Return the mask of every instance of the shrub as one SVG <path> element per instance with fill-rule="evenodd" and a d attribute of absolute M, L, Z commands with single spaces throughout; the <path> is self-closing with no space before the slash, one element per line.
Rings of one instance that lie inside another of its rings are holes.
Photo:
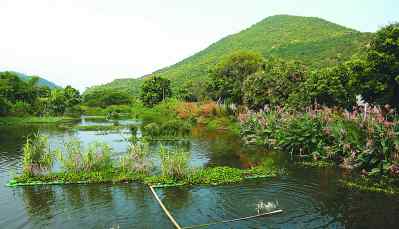
<path fill-rule="evenodd" d="M 5 115 L 9 112 L 10 106 L 9 102 L 5 99 L 0 97 L 0 116 L 4 116 Z"/>
<path fill-rule="evenodd" d="M 180 120 L 171 120 L 162 124 L 160 131 L 162 136 L 184 136 L 189 134 L 191 129 L 191 126 L 184 121 Z"/>
<path fill-rule="evenodd" d="M 159 136 L 160 132 L 160 128 L 158 124 L 156 123 L 151 123 L 144 126 L 144 128 L 143 133 L 144 131 L 144 135 L 151 136 Z"/>
<path fill-rule="evenodd" d="M 11 109 L 11 113 L 16 116 L 26 116 L 30 114 L 32 110 L 31 105 L 25 102 L 21 101 L 17 101 L 14 105 L 12 105 Z"/>

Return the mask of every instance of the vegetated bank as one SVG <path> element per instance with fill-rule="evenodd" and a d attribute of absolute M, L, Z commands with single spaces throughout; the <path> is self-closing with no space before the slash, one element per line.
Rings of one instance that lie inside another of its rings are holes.
<path fill-rule="evenodd" d="M 71 121 L 76 114 L 80 114 L 79 104 L 81 103 L 81 97 L 79 91 L 69 86 L 62 88 L 50 86 L 54 84 L 47 83 L 41 78 L 34 76 L 24 77 L 22 80 L 19 73 L 7 71 L 5 72 L 0 72 L 0 125 L 42 124 L 57 124 Z"/>
<path fill-rule="evenodd" d="M 372 38 L 367 46 L 360 46 L 363 55 L 355 55 L 347 61 L 339 61 L 327 67 L 315 68 L 299 61 L 289 61 L 269 57 L 265 59 L 265 54 L 252 51 L 240 51 L 228 54 L 205 75 L 201 83 L 187 82 L 172 90 L 171 81 L 156 74 L 140 83 L 141 87 L 139 99 L 126 93 L 109 90 L 83 96 L 86 112 L 100 112 L 107 111 L 107 115 L 116 116 L 120 113 L 125 113 L 143 120 L 142 132 L 148 140 L 166 139 L 186 136 L 193 125 L 202 125 L 212 129 L 227 129 L 239 132 L 248 143 L 262 145 L 266 148 L 275 148 L 292 156 L 292 161 L 305 161 L 309 164 L 324 164 L 331 162 L 352 170 L 366 181 L 376 185 L 384 181 L 396 188 L 399 172 L 397 113 L 399 106 L 399 84 L 397 78 L 399 74 L 399 24 L 392 24 L 380 29 Z M 237 125 L 237 118 L 242 126 Z M 117 105 L 110 109 L 109 105 Z"/>

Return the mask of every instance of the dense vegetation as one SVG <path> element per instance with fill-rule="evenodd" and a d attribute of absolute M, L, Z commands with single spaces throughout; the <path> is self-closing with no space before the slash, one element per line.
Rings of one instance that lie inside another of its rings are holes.
<path fill-rule="evenodd" d="M 189 161 L 191 157 L 188 152 L 182 151 L 181 149 L 171 150 L 161 147 L 160 151 L 161 163 L 161 173 L 157 174 L 153 172 L 153 163 L 151 160 L 149 149 L 146 143 L 141 141 L 130 143 L 129 151 L 117 160 L 112 159 L 112 150 L 109 145 L 101 143 L 93 143 L 84 150 L 77 139 L 73 139 L 65 143 L 63 152 L 59 149 L 51 150 L 46 137 L 41 135 L 36 135 L 28 139 L 23 149 L 24 157 L 23 165 L 24 169 L 23 174 L 16 177 L 9 185 L 59 184 L 76 183 L 96 183 L 137 181 L 153 185 L 182 185 L 205 184 L 213 185 L 239 182 L 247 178 L 270 177 L 276 176 L 279 172 L 275 167 L 263 165 L 245 170 L 226 167 L 202 168 L 193 168 L 189 166 Z M 61 166 L 61 171 L 52 171 L 52 164 L 57 159 Z"/>
<path fill-rule="evenodd" d="M 365 47 L 373 34 L 358 32 L 318 18 L 310 17 L 303 17 L 283 15 L 269 17 L 238 33 L 226 37 L 218 41 L 196 54 L 176 64 L 158 71 L 153 74 L 171 80 L 172 86 L 175 90 L 179 90 L 180 86 L 190 81 L 203 83 L 207 79 L 209 71 L 220 61 L 223 56 L 232 54 L 237 50 L 244 50 L 257 52 L 265 58 L 275 57 L 289 61 L 294 60 L 301 61 L 310 68 L 314 69 L 322 67 L 331 66 L 345 61 L 355 54 L 363 55 Z M 102 90 L 111 89 L 115 91 L 122 91 L 127 92 L 133 95 L 138 95 L 140 91 L 139 89 L 145 77 L 138 79 L 120 79 L 104 85 L 90 88 L 84 93 L 90 93 L 96 90 Z"/>
<path fill-rule="evenodd" d="M 247 106 L 256 110 L 245 110 L 238 115 L 241 122 L 241 134 L 248 144 L 259 144 L 269 148 L 277 149 L 290 154 L 292 158 L 310 161 L 330 161 L 338 164 L 343 167 L 357 170 L 360 174 L 379 179 L 397 178 L 399 174 L 399 124 L 397 120 L 398 96 L 399 30 L 399 24 L 391 24 L 378 31 L 370 46 L 365 52 L 365 58 L 353 57 L 350 61 L 326 68 L 313 71 L 304 71 L 298 66 L 291 68 L 289 64 L 270 62 L 273 66 L 262 68 L 257 73 L 246 77 L 247 81 L 242 88 L 243 96 L 250 95 L 249 99 L 244 100 Z M 369 105 L 357 102 L 359 96 L 364 99 Z M 269 75 L 273 75 L 270 80 Z"/>
<path fill-rule="evenodd" d="M 288 154 L 293 161 L 315 162 L 320 165 L 336 164 L 368 179 L 383 181 L 396 185 L 399 180 L 399 126 L 397 112 L 399 105 L 399 24 L 392 24 L 382 28 L 375 35 L 364 34 L 315 18 L 276 16 L 265 20 L 242 32 L 224 39 L 196 55 L 141 81 L 139 96 L 124 92 L 125 86 L 118 86 L 122 91 L 105 86 L 88 90 L 83 97 L 83 106 L 78 107 L 87 114 L 100 114 L 112 118 L 119 117 L 121 113 L 142 120 L 143 140 L 175 140 L 189 135 L 193 126 L 204 126 L 209 129 L 229 130 L 240 133 L 247 144 L 256 144 Z M 109 157 L 107 147 L 97 145 L 83 153 L 73 146 L 66 159 L 67 164 L 73 158 L 81 158 L 78 163 L 89 163 L 71 166 L 83 168 L 72 172 L 67 168 L 66 173 L 32 179 L 79 181 L 87 175 L 89 180 L 95 179 L 96 173 L 101 171 L 99 180 L 143 180 L 150 183 L 206 183 L 219 173 L 227 173 L 228 179 L 239 180 L 249 171 L 221 168 L 189 172 L 187 161 L 190 156 L 183 150 L 177 149 L 172 153 L 161 147 L 162 175 L 144 178 L 141 174 L 149 172 L 148 154 L 142 153 L 145 147 L 134 145 L 138 140 L 132 137 L 133 146 L 117 168 L 107 159 L 103 166 L 90 164 L 85 158 L 104 160 Z M 50 90 L 35 86 L 33 81 L 24 82 L 8 73 L 4 73 L 0 86 L 6 89 L 1 91 L 0 104 L 1 112 L 15 114 L 22 107 L 21 102 L 35 108 L 37 100 L 45 104 L 43 111 L 61 114 L 80 103 L 79 93 L 71 87 Z M 39 155 L 36 160 L 28 160 L 33 169 L 41 172 L 51 164 L 47 156 L 43 160 Z M 24 175 L 21 180 L 31 179 L 32 172 Z M 93 151 L 99 151 L 107 154 L 94 156 Z M 237 48 L 245 48 L 245 51 L 233 51 Z M 172 92 L 173 84 L 180 86 Z"/>
<path fill-rule="evenodd" d="M 46 86 L 38 85 L 39 79 L 38 77 L 33 77 L 26 81 L 21 79 L 15 72 L 0 72 L 0 116 L 25 116 L 34 115 L 39 116 L 62 115 L 69 112 L 74 112 L 81 100 L 79 91 L 69 86 L 64 89 L 56 88 L 51 89 Z"/>

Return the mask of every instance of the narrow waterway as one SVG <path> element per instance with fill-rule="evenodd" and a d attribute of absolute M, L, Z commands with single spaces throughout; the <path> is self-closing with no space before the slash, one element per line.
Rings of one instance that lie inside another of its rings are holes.
<path fill-rule="evenodd" d="M 287 168 L 288 174 L 278 178 L 255 180 L 233 185 L 185 187 L 158 189 L 157 192 L 166 206 L 182 226 L 187 226 L 241 217 L 256 214 L 256 204 L 261 201 L 278 203 L 278 208 L 285 210 L 282 214 L 222 225 L 216 225 L 209 228 L 397 228 L 399 224 L 399 197 L 375 193 L 365 193 L 353 190 L 348 190 L 340 186 L 337 181 L 342 175 L 338 169 L 311 169 L 294 166 L 276 153 L 269 153 L 263 149 L 243 147 L 238 138 L 224 133 L 208 132 L 196 128 L 193 137 L 183 144 L 192 152 L 192 166 L 206 166 L 227 165 L 237 167 L 249 167 L 259 162 L 272 160 L 280 166 Z M 37 131 L 48 136 L 52 147 L 60 146 L 71 137 L 78 137 L 85 145 L 95 141 L 106 142 L 112 146 L 116 158 L 127 150 L 128 145 L 124 140 L 124 135 L 129 136 L 129 130 L 125 129 L 120 133 L 109 133 L 93 131 L 77 131 L 69 129 L 46 126 L 24 127 L 0 127 L 0 228 L 173 228 L 147 187 L 139 184 L 120 184 L 45 186 L 9 188 L 5 186 L 9 179 L 21 170 L 22 156 L 21 148 L 27 136 Z M 89 121 L 85 119 L 74 125 L 111 125 L 106 121 Z M 153 158 L 157 161 L 157 149 L 160 144 L 152 144 Z M 136 121 L 125 121 L 120 124 L 134 124 Z"/>

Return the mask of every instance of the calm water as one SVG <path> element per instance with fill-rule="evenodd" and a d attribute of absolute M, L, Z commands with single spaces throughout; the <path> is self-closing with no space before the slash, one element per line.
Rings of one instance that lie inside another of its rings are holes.
<path fill-rule="evenodd" d="M 227 165 L 237 167 L 249 167 L 260 161 L 272 159 L 281 166 L 287 168 L 289 174 L 280 178 L 258 180 L 238 184 L 213 187 L 206 186 L 158 189 L 157 192 L 181 226 L 188 226 L 252 215 L 256 213 L 256 204 L 260 201 L 278 201 L 280 209 L 285 210 L 282 214 L 246 221 L 214 226 L 209 228 L 399 228 L 399 197 L 345 190 L 336 183 L 341 173 L 334 169 L 305 169 L 292 166 L 283 159 L 259 149 L 242 147 L 237 138 L 218 133 L 210 133 L 199 129 L 194 131 L 194 137 L 185 145 L 192 152 L 192 166 L 204 166 Z M 21 149 L 26 137 L 36 131 L 49 135 L 51 144 L 55 148 L 72 136 L 78 137 L 85 145 L 95 141 L 104 141 L 112 146 L 116 157 L 128 148 L 120 133 L 102 133 L 90 131 L 72 131 L 60 128 L 41 126 L 43 127 L 0 127 L 0 228 L 173 228 L 147 187 L 138 184 L 46 186 L 11 188 L 4 186 L 13 174 L 20 171 L 22 156 Z M 76 125 L 111 125 L 103 120 L 96 121 L 85 119 Z M 155 153 L 159 145 L 154 144 L 150 147 Z M 135 124 L 135 121 L 125 121 L 120 124 Z M 122 135 L 128 136 L 130 132 L 126 128 Z M 159 157 L 154 153 L 155 160 Z"/>

